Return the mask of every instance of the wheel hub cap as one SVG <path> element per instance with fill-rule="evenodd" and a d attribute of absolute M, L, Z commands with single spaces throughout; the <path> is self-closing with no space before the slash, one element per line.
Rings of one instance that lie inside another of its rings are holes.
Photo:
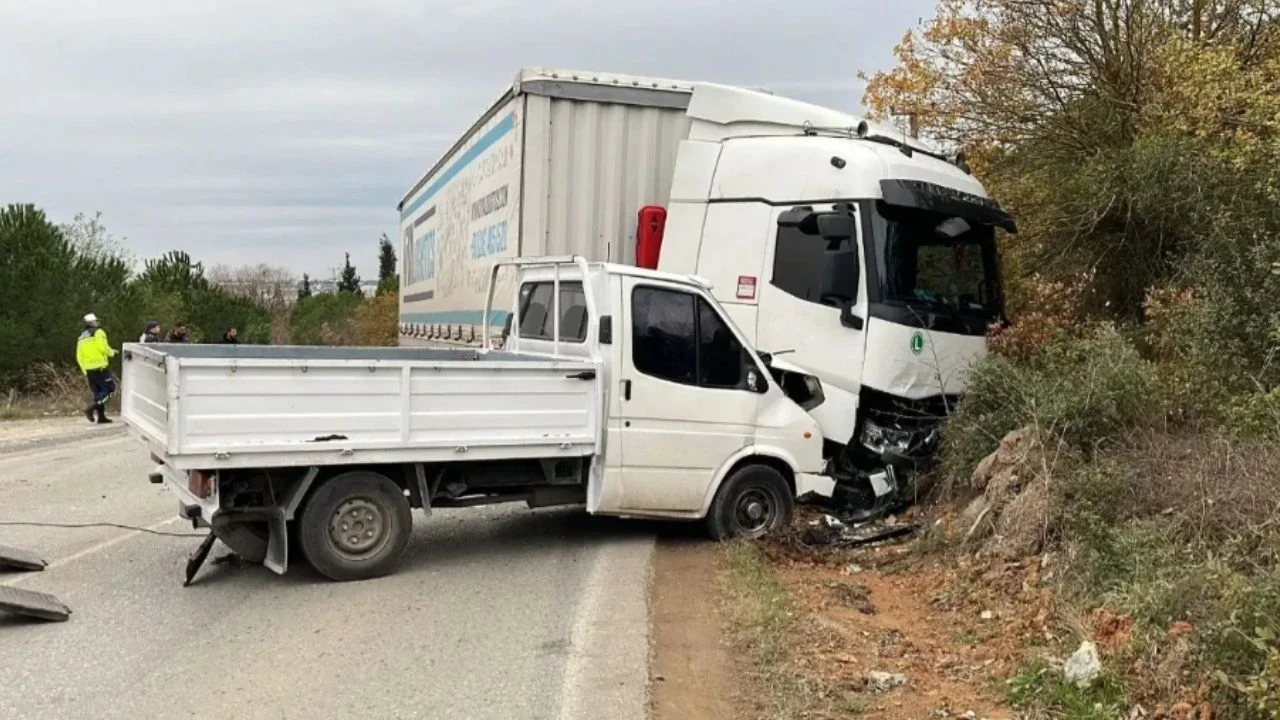
<path fill-rule="evenodd" d="M 336 509 L 329 526 L 330 537 L 338 549 L 349 554 L 363 554 L 376 547 L 382 539 L 387 525 L 380 507 L 366 499 L 356 498 L 343 503 Z"/>

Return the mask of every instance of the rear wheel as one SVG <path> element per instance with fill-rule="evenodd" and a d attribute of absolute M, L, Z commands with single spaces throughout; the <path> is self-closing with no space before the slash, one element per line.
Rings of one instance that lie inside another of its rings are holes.
<path fill-rule="evenodd" d="M 302 511 L 298 529 L 299 542 L 308 561 L 321 574 L 330 579 L 341 581 L 365 579 L 383 576 L 393 571 L 399 562 L 408 543 L 412 523 L 410 505 L 401 488 L 385 476 L 369 471 L 343 473 L 327 481 L 314 491 Z"/>
<path fill-rule="evenodd" d="M 717 540 L 736 538 L 756 538 L 778 529 L 788 521 L 795 503 L 790 488 L 781 472 L 769 465 L 752 464 L 736 469 L 722 484 L 708 512 L 706 520 L 709 532 Z"/>

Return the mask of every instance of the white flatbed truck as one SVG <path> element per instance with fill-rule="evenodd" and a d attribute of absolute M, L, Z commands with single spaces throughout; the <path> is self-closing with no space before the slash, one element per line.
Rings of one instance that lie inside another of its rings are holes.
<path fill-rule="evenodd" d="M 520 288 L 511 333 L 502 350 L 464 348 L 373 348 L 128 344 L 123 349 L 123 419 L 148 444 L 157 467 L 150 479 L 165 483 L 179 499 L 181 516 L 212 530 L 188 576 L 188 583 L 216 537 L 246 559 L 286 573 L 292 541 L 319 574 L 338 581 L 381 576 L 394 570 L 410 538 L 411 510 L 523 501 L 531 507 L 582 504 L 590 514 L 704 520 L 714 537 L 759 536 L 785 523 L 799 494 L 829 494 L 818 423 L 786 395 L 706 285 L 697 278 L 565 257 L 506 260 L 493 265 L 488 308 L 500 270 L 512 265 Z"/>

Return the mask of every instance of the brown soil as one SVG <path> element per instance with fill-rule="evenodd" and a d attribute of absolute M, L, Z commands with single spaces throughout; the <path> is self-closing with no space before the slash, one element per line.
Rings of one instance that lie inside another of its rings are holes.
<path fill-rule="evenodd" d="M 777 540 L 768 547 L 782 581 L 795 601 L 799 627 L 792 655 L 795 670 L 838 700 L 830 717 L 866 716 L 892 720 L 971 716 L 993 720 L 1013 717 L 1002 701 L 1006 683 L 1030 648 L 1050 640 L 1050 595 L 1042 580 L 1040 557 L 1017 562 L 938 557 L 918 552 L 916 542 L 850 551 L 830 551 L 794 547 Z M 906 685 L 886 690 L 872 687 L 866 678 L 875 672 L 905 674 Z"/>
<path fill-rule="evenodd" d="M 732 656 L 725 644 L 718 577 L 718 559 L 714 542 L 688 540 L 660 540 L 655 551 L 653 585 L 650 601 L 650 614 L 652 627 L 651 674 L 651 719 L 656 720 L 733 720 L 744 716 L 737 709 L 737 689 Z"/>

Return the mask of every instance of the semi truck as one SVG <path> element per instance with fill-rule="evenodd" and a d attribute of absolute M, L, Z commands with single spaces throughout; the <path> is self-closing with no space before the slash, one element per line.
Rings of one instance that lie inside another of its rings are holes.
<path fill-rule="evenodd" d="M 341 581 L 376 577 L 394 571 L 410 538 L 413 509 L 455 508 L 514 502 L 534 507 L 581 505 L 592 514 L 704 521 L 714 538 L 756 537 L 786 523 L 797 496 L 829 494 L 835 482 L 823 475 L 822 435 L 817 422 L 787 395 L 702 279 L 640 268 L 561 257 L 494 261 L 485 305 L 489 308 L 500 269 L 512 270 L 522 297 L 546 298 L 546 305 L 512 304 L 513 329 L 504 348 L 366 348 L 169 344 L 125 344 L 123 354 L 122 417 L 149 447 L 156 466 L 150 481 L 167 486 L 179 499 L 179 516 L 211 531 L 186 569 L 189 584 L 217 539 L 245 559 L 284 574 L 293 554 L 302 556 L 324 577 Z"/>
<path fill-rule="evenodd" d="M 864 518 L 885 512 L 911 496 L 915 477 L 938 451 L 940 422 L 963 392 L 967 366 L 986 353 L 986 330 L 1004 319 L 996 231 L 1016 232 L 1014 221 L 972 176 L 961 151 L 950 157 L 916 139 L 848 114 L 757 90 L 716 84 L 567 70 L 526 69 L 403 197 L 399 205 L 405 272 L 401 274 L 401 345 L 480 344 L 494 327 L 513 333 L 511 313 L 481 303 L 486 271 L 493 259 L 559 253 L 704 278 L 749 342 L 760 350 L 772 376 L 822 427 L 829 473 L 840 479 L 839 492 L 851 515 Z M 543 296 L 520 297 L 529 319 L 546 306 Z"/>

